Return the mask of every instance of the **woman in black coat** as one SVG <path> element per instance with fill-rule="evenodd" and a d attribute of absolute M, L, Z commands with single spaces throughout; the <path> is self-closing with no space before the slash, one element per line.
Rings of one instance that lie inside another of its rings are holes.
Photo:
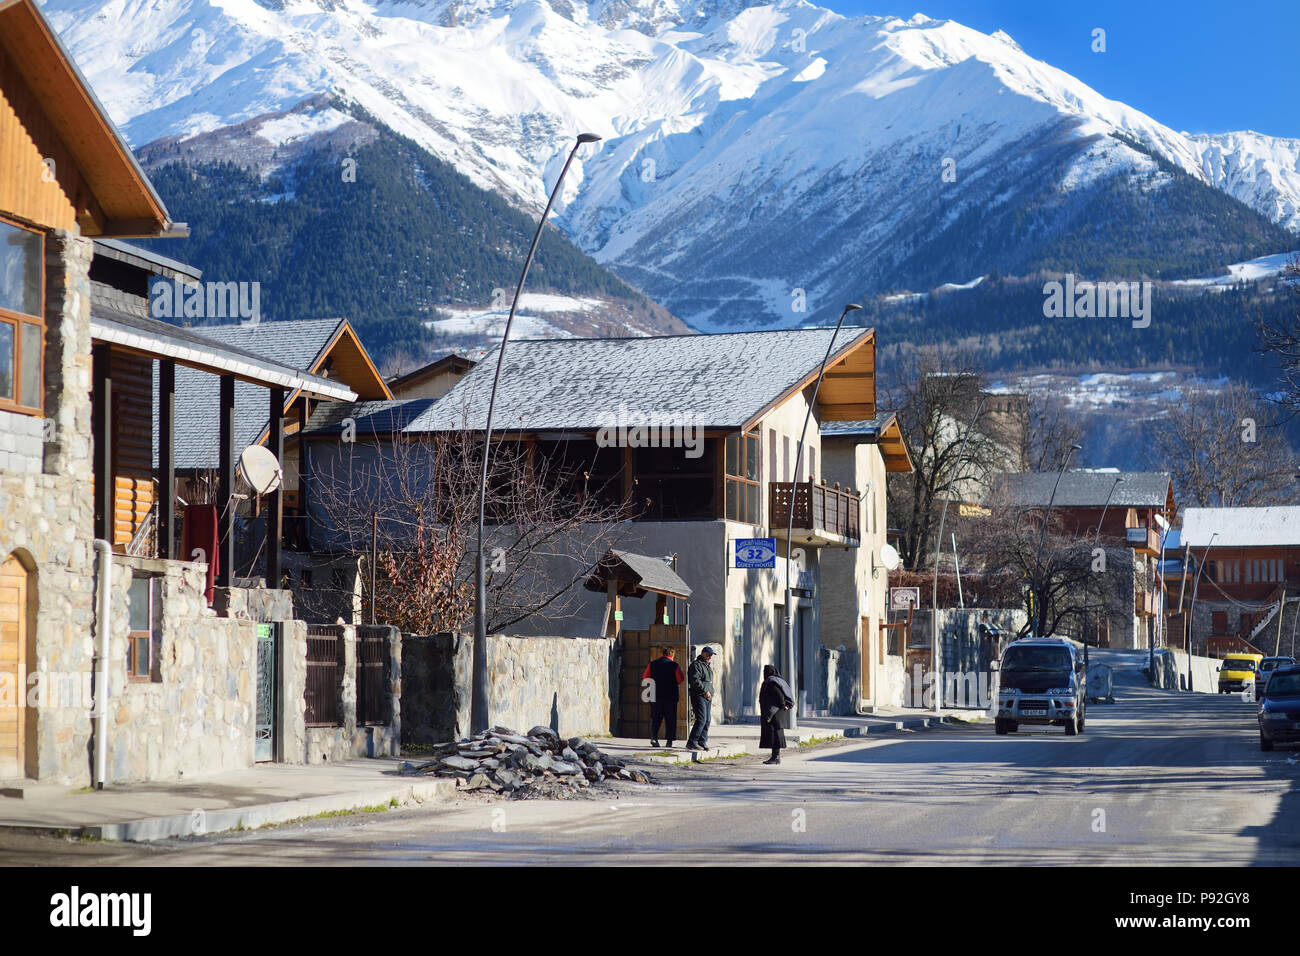
<path fill-rule="evenodd" d="M 788 724 L 787 712 L 793 707 L 794 702 L 789 685 L 782 679 L 774 666 L 765 664 L 763 672 L 764 679 L 759 691 L 759 709 L 761 720 L 760 748 L 771 748 L 771 756 L 764 764 L 780 764 L 779 751 L 787 745 L 784 730 Z"/>

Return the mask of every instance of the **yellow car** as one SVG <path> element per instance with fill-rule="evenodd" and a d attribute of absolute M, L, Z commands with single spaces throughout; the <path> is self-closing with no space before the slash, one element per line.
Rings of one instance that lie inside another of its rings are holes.
<path fill-rule="evenodd" d="M 1232 653 L 1225 656 L 1219 669 L 1218 689 L 1221 694 L 1244 690 L 1247 685 L 1253 686 L 1258 676 L 1260 664 L 1264 658 L 1262 654 Z"/>

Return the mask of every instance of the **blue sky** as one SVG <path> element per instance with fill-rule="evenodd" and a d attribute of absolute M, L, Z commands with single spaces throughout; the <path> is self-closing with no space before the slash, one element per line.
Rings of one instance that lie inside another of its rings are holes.
<path fill-rule="evenodd" d="M 1177 131 L 1208 132 L 1249 129 L 1277 136 L 1300 137 L 1300 0 L 1231 0 L 1227 2 L 1148 0 L 839 0 L 811 0 L 845 15 L 894 15 L 907 18 L 918 12 L 937 19 L 952 19 L 986 33 L 1003 28 L 1028 53 L 1076 76 L 1104 95 L 1130 104 Z M 1106 30 L 1106 53 L 1091 51 L 1093 28 Z"/>

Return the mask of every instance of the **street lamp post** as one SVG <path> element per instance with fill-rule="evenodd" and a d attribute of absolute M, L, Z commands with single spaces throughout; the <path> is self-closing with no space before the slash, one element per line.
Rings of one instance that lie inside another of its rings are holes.
<path fill-rule="evenodd" d="M 1081 444 L 1072 444 L 1065 455 L 1055 483 L 1043 521 L 1038 548 L 1036 554 L 1034 575 L 1031 584 L 1031 592 L 1034 598 L 1034 613 L 1036 618 L 1034 630 L 1036 636 L 1041 636 L 1042 625 L 1045 621 L 1044 605 L 1043 596 L 1040 592 L 1039 577 L 1041 554 L 1045 541 L 1046 532 L 1059 483 L 1073 453 L 1081 449 Z"/>
<path fill-rule="evenodd" d="M 808 426 L 822 380 L 840 330 L 848 313 L 862 309 L 860 305 L 851 303 L 845 306 L 834 329 L 809 402 L 796 452 L 790 497 L 788 504 L 785 605 L 785 640 L 788 671 L 787 675 L 792 681 L 795 677 L 795 655 L 793 632 L 792 549 L 793 521 L 799 476 Z M 792 728 L 797 728 L 797 716 L 804 716 L 805 693 L 799 693 L 799 704 L 791 720 Z"/>
<path fill-rule="evenodd" d="M 1192 662 L 1192 640 L 1194 625 L 1194 613 L 1199 587 L 1199 582 L 1205 566 L 1209 551 L 1219 532 L 1213 532 L 1202 555 L 1202 559 L 1200 563 L 1194 583 L 1193 595 L 1189 612 L 1186 631 L 1186 650 L 1188 658 L 1188 691 L 1192 692 L 1194 688 L 1194 682 Z"/>
<path fill-rule="evenodd" d="M 1103 525 L 1106 512 L 1113 493 L 1118 484 L 1126 480 L 1121 476 L 1117 476 L 1114 481 L 1106 499 L 1096 532 L 1095 537 L 1099 537 Z"/>
<path fill-rule="evenodd" d="M 520 275 L 504 329 L 491 389 L 485 423 L 478 511 L 475 581 L 475 638 L 472 657 L 471 734 L 487 730 L 489 724 L 487 656 L 486 650 L 485 571 L 484 547 L 485 503 L 489 468 L 490 446 L 494 409 L 508 339 L 524 284 L 547 219 L 570 166 L 579 148 L 583 145 L 600 141 L 601 137 L 587 133 L 579 134 L 563 166 L 543 212 Z"/>
<path fill-rule="evenodd" d="M 931 611 L 931 662 L 936 686 L 932 708 L 937 714 L 942 708 L 944 683 L 941 665 L 941 650 L 938 625 L 937 585 L 943 533 L 947 509 L 952 496 L 952 487 L 957 479 L 956 475 L 949 483 L 943 506 L 937 535 L 932 588 Z M 981 414 L 985 396 L 981 395 L 974 414 L 958 448 L 954 468 L 959 468 L 963 460 L 965 446 Z"/>

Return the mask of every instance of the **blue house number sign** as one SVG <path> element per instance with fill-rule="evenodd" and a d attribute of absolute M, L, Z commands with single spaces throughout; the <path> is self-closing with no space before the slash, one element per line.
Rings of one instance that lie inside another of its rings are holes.
<path fill-rule="evenodd" d="M 776 544 L 775 538 L 757 538 L 753 539 L 735 539 L 735 567 L 742 569 L 752 569 L 775 568 Z"/>

